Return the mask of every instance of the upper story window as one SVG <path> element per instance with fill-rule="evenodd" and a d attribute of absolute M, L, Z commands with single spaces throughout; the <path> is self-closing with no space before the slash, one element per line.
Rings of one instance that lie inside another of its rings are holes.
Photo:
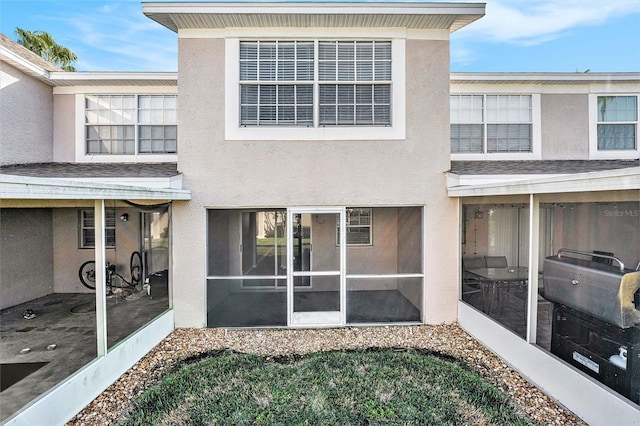
<path fill-rule="evenodd" d="M 175 154 L 177 150 L 177 95 L 106 95 L 86 95 L 85 100 L 85 153 L 89 155 L 97 155 Z"/>
<path fill-rule="evenodd" d="M 241 41 L 239 48 L 240 126 L 283 126 L 296 127 L 361 126 L 390 126 L 392 122 L 391 106 L 392 66 L 392 43 L 388 41 Z"/>
<path fill-rule="evenodd" d="M 637 146 L 638 112 L 638 96 L 597 96 L 597 149 L 601 151 L 616 150 L 635 150 Z"/>
<path fill-rule="evenodd" d="M 533 142 L 532 95 L 450 95 L 451 139 L 451 152 L 476 154 L 491 153 L 533 153 Z"/>

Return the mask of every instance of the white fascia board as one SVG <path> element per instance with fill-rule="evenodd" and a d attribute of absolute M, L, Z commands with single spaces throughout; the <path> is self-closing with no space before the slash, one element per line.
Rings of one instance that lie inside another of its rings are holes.
<path fill-rule="evenodd" d="M 503 176 L 503 181 L 499 183 L 481 183 L 473 185 L 467 185 L 448 186 L 448 197 L 457 197 L 531 194 L 583 192 L 629 190 L 640 190 L 640 167 L 632 167 L 630 168 L 573 174 L 551 177 L 547 175 L 538 179 L 506 181 L 507 176 Z M 455 185 L 455 178 L 447 182 Z M 471 175 L 467 179 L 472 179 Z"/>
<path fill-rule="evenodd" d="M 125 81 L 130 80 L 139 80 L 143 81 L 154 80 L 168 81 L 177 80 L 177 72 L 112 72 L 108 71 L 104 72 L 76 72 L 57 71 L 49 73 L 50 80 L 71 81 L 81 81 L 90 80 L 94 81 L 107 80 L 121 80 Z"/>
<path fill-rule="evenodd" d="M 191 192 L 187 190 L 168 188 L 157 188 L 146 186 L 138 186 L 107 183 L 102 179 L 98 182 L 30 177 L 24 176 L 0 175 L 0 199 L 56 199 L 60 200 L 79 199 L 126 199 L 149 200 L 191 200 Z"/>
<path fill-rule="evenodd" d="M 610 82 L 634 80 L 640 82 L 640 72 L 602 73 L 557 73 L 549 72 L 527 73 L 510 72 L 500 73 L 474 73 L 452 72 L 450 78 L 452 82 L 458 81 L 467 82 L 510 82 L 514 81 L 523 82 L 535 82 L 544 83 L 550 81 L 580 82 L 583 83 L 608 81 Z"/>
<path fill-rule="evenodd" d="M 47 70 L 33 63 L 12 51 L 3 46 L 0 46 L 0 56 L 6 58 L 7 63 L 17 67 L 27 74 L 33 77 L 37 78 L 50 84 L 49 79 L 50 74 Z"/>
<path fill-rule="evenodd" d="M 332 14 L 401 15 L 464 14 L 476 14 L 485 15 L 485 3 L 420 3 L 408 2 L 404 3 L 338 2 L 323 2 L 319 3 L 305 2 L 248 2 L 234 3 L 230 2 L 210 3 L 188 2 L 143 2 L 143 14 L 175 13 L 188 14 L 291 14 L 304 15 L 316 14 L 323 15 Z"/>

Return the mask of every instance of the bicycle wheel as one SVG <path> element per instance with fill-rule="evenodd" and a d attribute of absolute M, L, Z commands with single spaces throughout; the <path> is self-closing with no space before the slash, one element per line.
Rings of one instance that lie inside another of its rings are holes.
<path fill-rule="evenodd" d="M 138 285 L 141 281 L 143 276 L 143 267 L 142 258 L 140 252 L 135 251 L 131 254 L 130 261 L 130 266 L 131 286 L 134 287 Z"/>
<path fill-rule="evenodd" d="M 95 291 L 96 284 L 95 286 L 95 261 L 85 261 L 81 266 L 79 270 L 79 278 L 81 282 L 85 287 Z"/>

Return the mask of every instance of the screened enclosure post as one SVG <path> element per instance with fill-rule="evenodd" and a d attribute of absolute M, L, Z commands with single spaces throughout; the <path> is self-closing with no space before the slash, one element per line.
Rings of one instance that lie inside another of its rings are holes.
<path fill-rule="evenodd" d="M 105 211 L 104 200 L 95 200 L 94 207 L 94 216 L 95 220 L 94 225 L 95 247 L 95 280 L 96 314 L 97 338 L 97 353 L 98 357 L 106 355 L 107 349 L 107 338 L 106 297 L 106 272 L 105 265 L 106 259 L 105 244 Z"/>
<path fill-rule="evenodd" d="M 536 343 L 537 329 L 537 316 L 538 286 L 539 256 L 540 222 L 540 216 L 539 211 L 540 207 L 538 195 L 530 194 L 529 223 L 529 242 L 528 297 L 527 334 L 526 339 L 528 343 Z"/>

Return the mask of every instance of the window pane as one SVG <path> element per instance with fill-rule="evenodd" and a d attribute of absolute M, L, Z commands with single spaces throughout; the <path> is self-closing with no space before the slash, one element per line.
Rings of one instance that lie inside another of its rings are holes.
<path fill-rule="evenodd" d="M 497 125 L 487 125 L 487 152 L 531 152 L 531 125 L 523 124 L 501 124 Z"/>
<path fill-rule="evenodd" d="M 638 117 L 637 112 L 637 96 L 605 96 L 601 97 L 598 97 L 598 122 L 636 121 Z"/>
<path fill-rule="evenodd" d="M 636 148 L 636 126 L 632 124 L 598 124 L 598 150 L 631 150 Z"/>
<path fill-rule="evenodd" d="M 451 124 L 451 153 L 482 153 L 483 137 L 483 126 L 480 124 Z"/>

